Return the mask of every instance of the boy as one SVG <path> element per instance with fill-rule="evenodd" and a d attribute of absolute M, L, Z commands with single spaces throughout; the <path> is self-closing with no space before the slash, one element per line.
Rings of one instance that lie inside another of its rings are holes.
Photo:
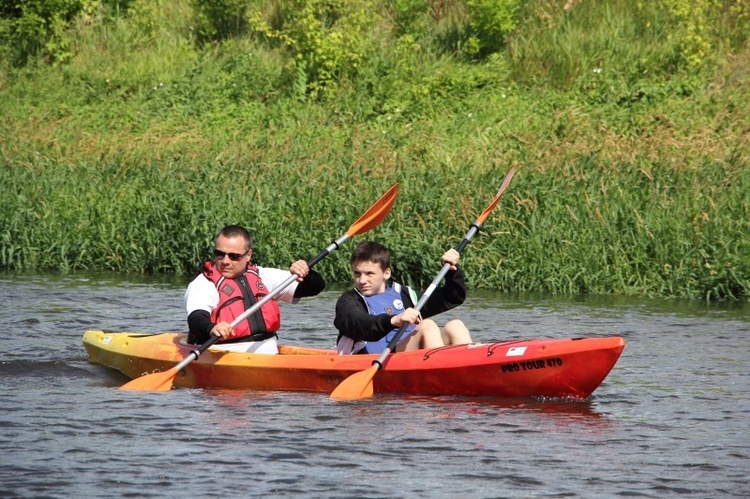
<path fill-rule="evenodd" d="M 435 289 L 421 311 L 421 315 L 413 308 L 418 300 L 415 292 L 407 287 L 391 281 L 390 255 L 388 249 L 376 242 L 364 241 L 356 247 L 350 259 L 355 284 L 355 288 L 344 293 L 337 301 L 334 325 L 338 330 L 337 349 L 339 354 L 360 353 L 381 353 L 403 324 L 409 324 L 398 345 L 394 348 L 396 352 L 471 343 L 470 333 L 461 320 L 451 320 L 442 329 L 432 320 L 427 318 L 451 309 L 465 302 L 466 288 L 462 271 L 457 268 L 459 253 L 454 249 L 448 250 L 441 258 L 442 264 L 450 263 L 451 267 L 446 277 L 445 285 Z"/>

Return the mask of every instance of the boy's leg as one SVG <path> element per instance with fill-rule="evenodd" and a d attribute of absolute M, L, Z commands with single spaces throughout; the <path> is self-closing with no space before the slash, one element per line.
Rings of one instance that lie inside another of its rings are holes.
<path fill-rule="evenodd" d="M 464 323 L 460 320 L 455 319 L 448 322 L 442 330 L 442 339 L 445 345 L 456 345 L 472 343 L 471 335 Z"/>
<path fill-rule="evenodd" d="M 438 325 L 431 319 L 425 319 L 419 324 L 407 339 L 400 342 L 394 350 L 400 352 L 426 348 L 436 348 L 444 346 L 440 329 Z"/>

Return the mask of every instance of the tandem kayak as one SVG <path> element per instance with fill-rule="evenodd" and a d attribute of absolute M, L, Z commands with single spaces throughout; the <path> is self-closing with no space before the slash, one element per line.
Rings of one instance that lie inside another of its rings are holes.
<path fill-rule="evenodd" d="M 522 397 L 526 396 L 587 398 L 602 382 L 616 363 L 626 344 L 621 337 L 515 340 L 444 347 L 390 354 L 373 380 L 374 393 L 394 393 L 424 395 Z M 330 393 L 341 382 L 351 375 L 369 368 L 378 355 L 338 355 L 335 350 L 279 345 L 279 355 L 229 352 L 210 348 L 176 375 L 173 385 L 180 387 L 313 392 Z M 147 334 L 90 330 L 83 335 L 83 342 L 92 363 L 115 369 L 130 378 L 168 370 L 185 358 L 196 347 L 185 343 L 186 333 Z"/>

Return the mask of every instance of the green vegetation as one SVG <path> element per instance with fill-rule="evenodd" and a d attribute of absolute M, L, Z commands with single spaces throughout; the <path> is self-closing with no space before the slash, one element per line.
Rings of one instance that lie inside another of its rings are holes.
<path fill-rule="evenodd" d="M 397 277 L 411 283 L 428 283 L 439 268 L 437 257 L 455 243 L 494 195 L 510 166 L 518 174 L 463 260 L 471 286 L 512 291 L 631 294 L 750 300 L 750 44 L 750 4 L 743 0 L 667 0 L 660 2 L 569 0 L 17 0 L 0 6 L 0 268 L 13 271 L 94 269 L 136 272 L 187 273 L 208 256 L 214 232 L 225 223 L 243 223 L 258 238 L 256 261 L 284 267 L 295 258 L 310 258 L 341 233 L 394 182 L 401 182 L 401 195 L 389 219 L 368 235 L 393 248 Z M 347 282 L 350 245 L 317 267 L 329 281 Z"/>

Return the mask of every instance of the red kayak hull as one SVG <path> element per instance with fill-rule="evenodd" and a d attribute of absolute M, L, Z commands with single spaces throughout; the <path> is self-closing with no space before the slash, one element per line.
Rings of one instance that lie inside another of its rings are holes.
<path fill-rule="evenodd" d="M 389 356 L 373 379 L 374 392 L 428 395 L 521 397 L 527 396 L 587 398 L 605 379 L 622 353 L 626 342 L 620 337 L 518 340 L 445 347 L 437 349 L 396 353 Z M 329 393 L 342 381 L 351 375 L 369 368 L 378 355 L 354 355 L 340 356 L 333 350 L 280 345 L 280 354 L 274 355 L 228 352 L 209 349 L 188 365 L 174 378 L 174 385 L 180 387 L 315 392 Z M 83 341 L 91 362 L 115 369 L 131 378 L 171 369 L 196 347 L 184 344 L 184 333 L 165 333 L 154 335 L 108 332 L 92 330 L 84 334 Z"/>

